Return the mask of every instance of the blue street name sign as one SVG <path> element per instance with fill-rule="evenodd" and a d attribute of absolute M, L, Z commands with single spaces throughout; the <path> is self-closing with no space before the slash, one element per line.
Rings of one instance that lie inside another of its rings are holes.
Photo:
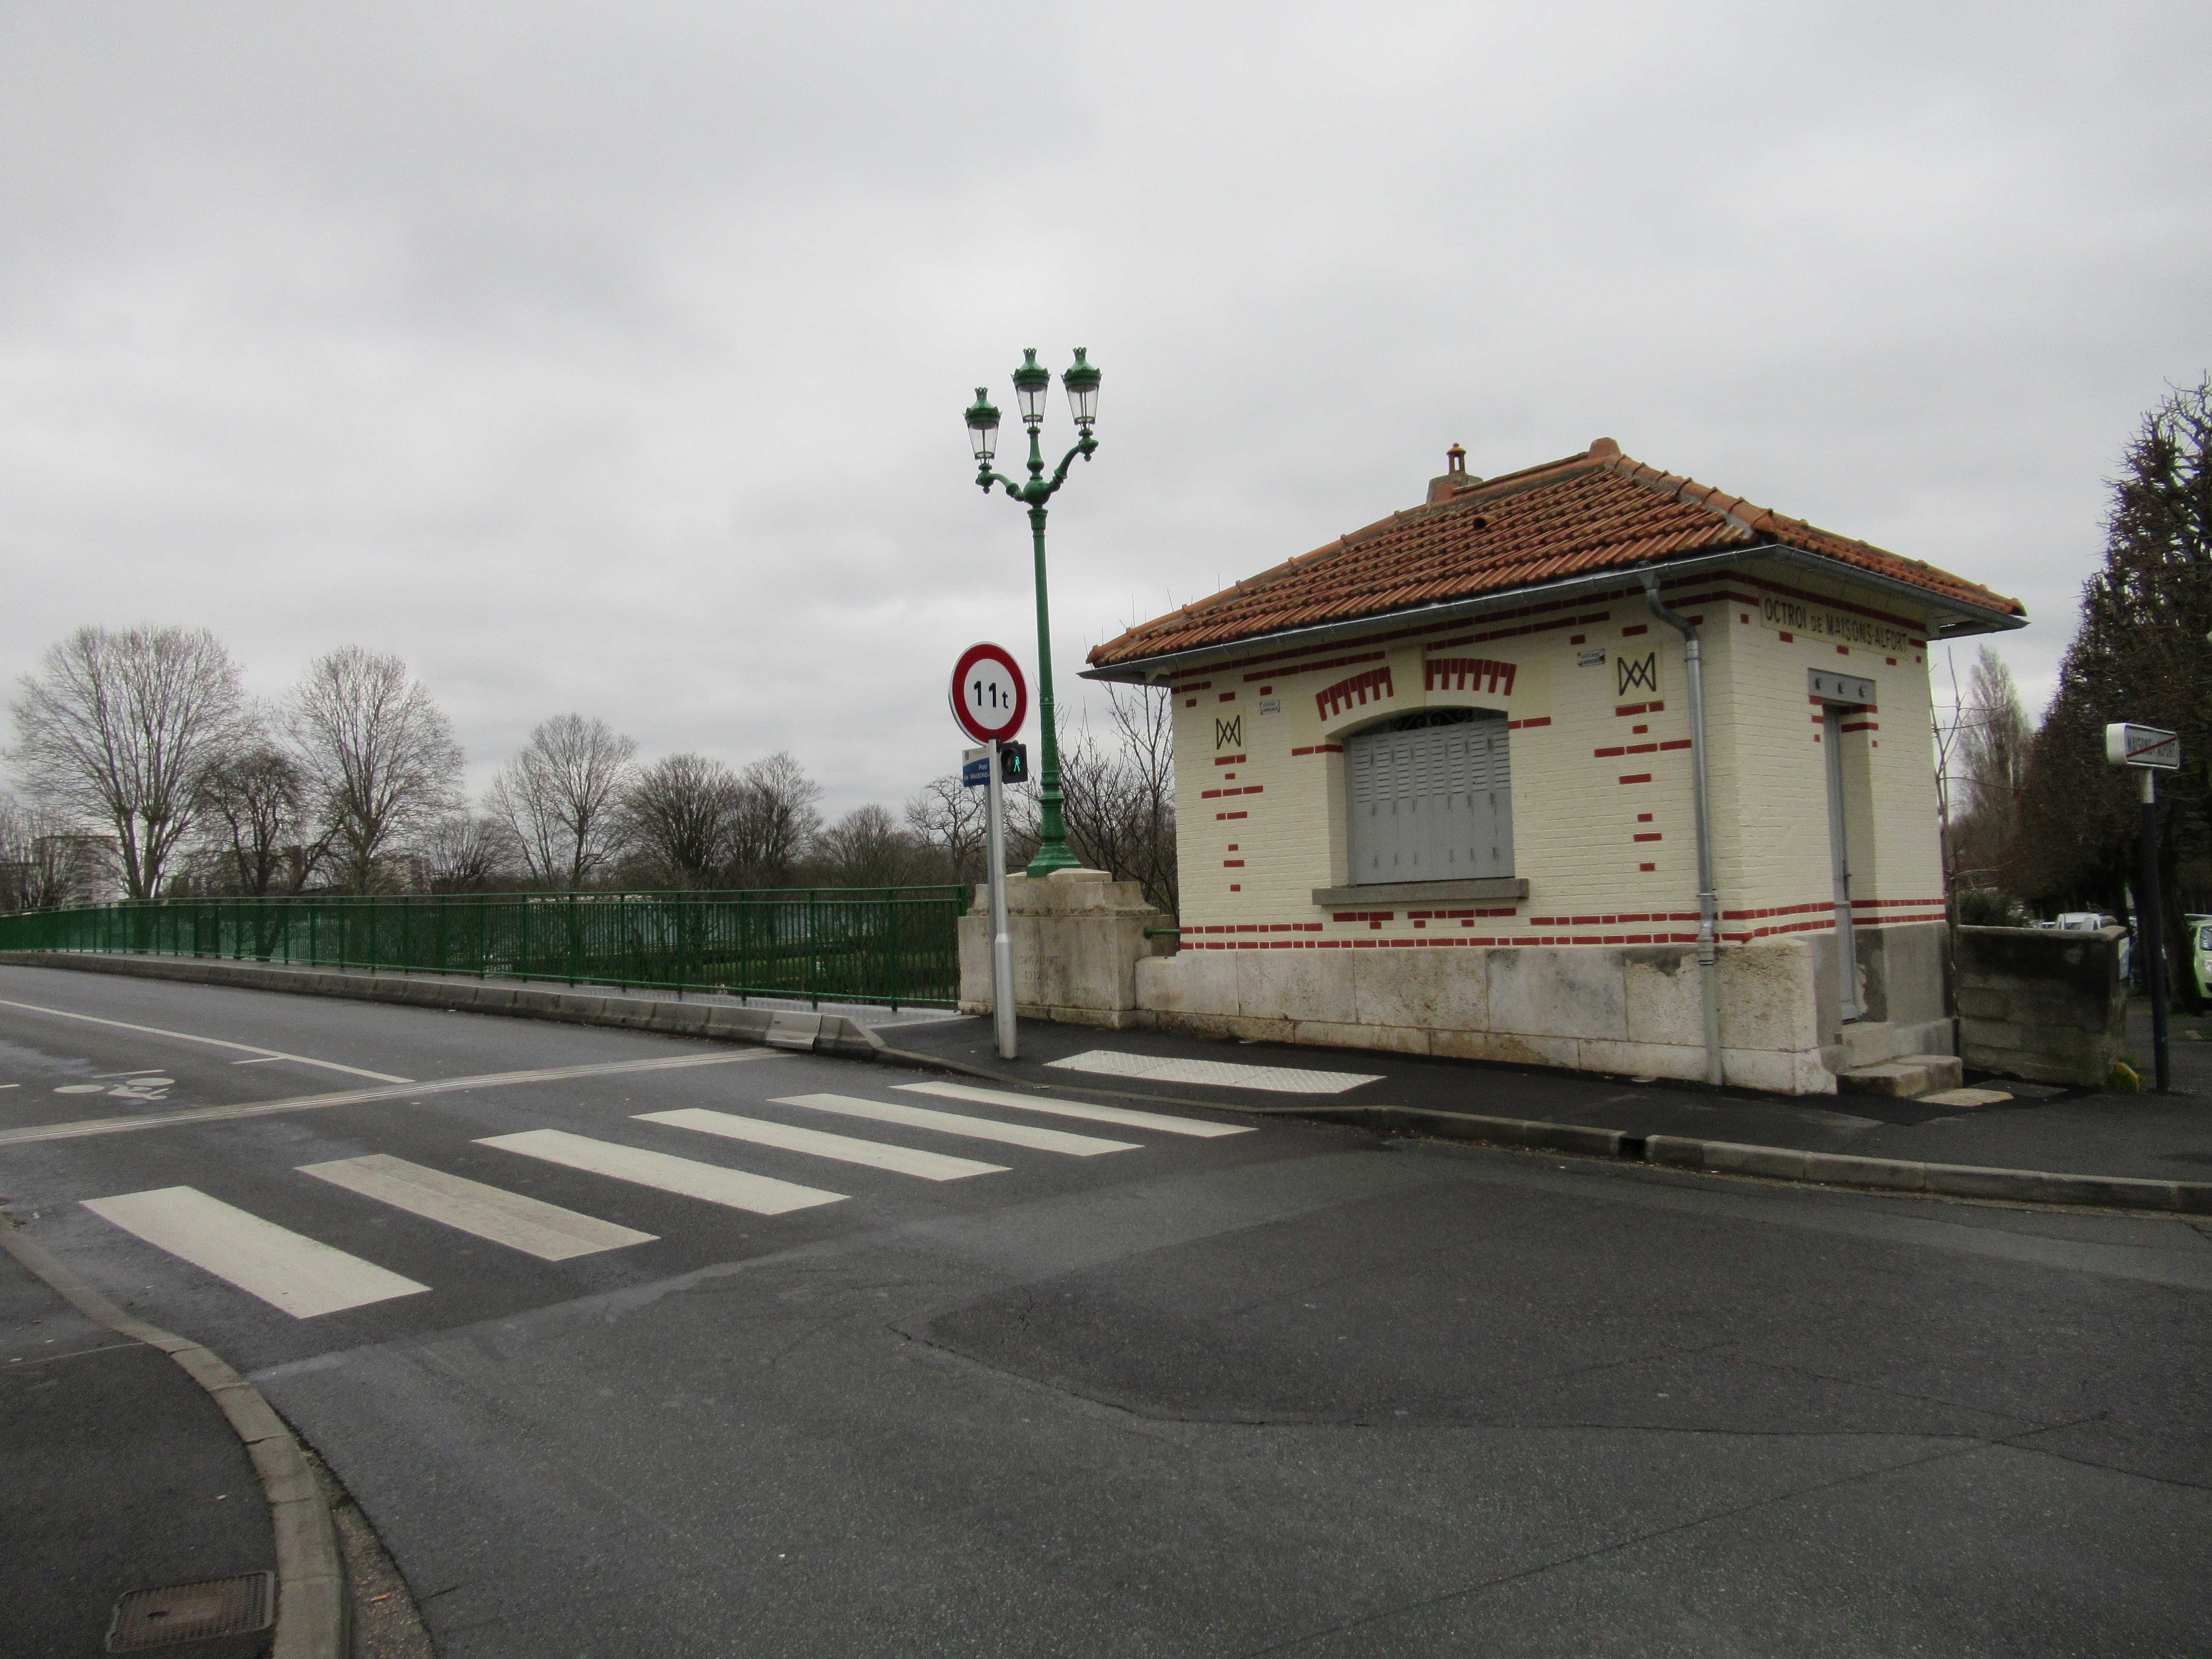
<path fill-rule="evenodd" d="M 990 762 L 988 750 L 967 751 L 963 756 L 962 782 L 965 787 L 985 787 L 989 782 Z"/>

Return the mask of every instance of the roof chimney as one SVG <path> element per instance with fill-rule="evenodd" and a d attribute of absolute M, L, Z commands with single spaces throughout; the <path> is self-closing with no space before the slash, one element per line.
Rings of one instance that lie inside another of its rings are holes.
<path fill-rule="evenodd" d="M 1470 488 L 1482 480 L 1467 472 L 1465 465 L 1466 451 L 1455 442 L 1447 452 L 1448 471 L 1430 480 L 1427 501 L 1431 505 L 1448 500 L 1457 491 Z"/>

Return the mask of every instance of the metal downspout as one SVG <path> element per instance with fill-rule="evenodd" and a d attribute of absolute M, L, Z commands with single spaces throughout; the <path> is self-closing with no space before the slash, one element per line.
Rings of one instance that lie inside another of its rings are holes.
<path fill-rule="evenodd" d="M 1717 904 L 1710 822 L 1701 641 L 1694 624 L 1667 607 L 1659 597 L 1659 573 L 1647 570 L 1641 577 L 1650 613 L 1680 632 L 1686 645 L 1686 674 L 1692 732 L 1692 757 L 1698 866 L 1699 922 L 1697 939 L 1708 1082 L 1717 1086 L 1724 1082 L 1717 975 Z"/>

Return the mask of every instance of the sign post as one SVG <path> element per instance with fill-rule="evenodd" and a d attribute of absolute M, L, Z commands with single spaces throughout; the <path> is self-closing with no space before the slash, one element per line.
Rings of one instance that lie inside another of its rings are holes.
<path fill-rule="evenodd" d="M 2168 1015 L 2163 962 L 2163 915 L 2158 856 L 2155 776 L 2158 770 L 2176 770 L 2181 763 L 2179 735 L 2170 731 L 2118 722 L 2106 726 L 2107 761 L 2139 769 L 2142 807 L 2142 875 L 2138 890 L 2137 943 L 2147 953 L 2147 981 L 2153 1018 L 2155 1084 L 2160 1093 L 2170 1091 Z"/>
<path fill-rule="evenodd" d="M 1024 679 L 1009 652 L 986 642 L 971 647 L 958 659 L 952 676 L 950 698 L 954 717 L 963 730 L 982 748 L 963 755 L 963 782 L 970 787 L 980 781 L 986 788 L 992 1000 L 996 1049 L 1001 1060 L 1018 1058 L 1015 998 L 1007 907 L 1001 745 L 1018 732 L 1027 713 L 1028 695 Z"/>

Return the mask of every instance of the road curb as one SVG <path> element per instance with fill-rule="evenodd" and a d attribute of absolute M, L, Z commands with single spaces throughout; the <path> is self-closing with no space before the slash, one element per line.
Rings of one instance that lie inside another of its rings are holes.
<path fill-rule="evenodd" d="M 2212 1214 L 2212 1183 L 1985 1167 L 1881 1158 L 1626 1131 L 1556 1122 L 1389 1105 L 1257 1106 L 1165 1097 L 1124 1091 L 1091 1090 L 1120 1097 L 1195 1106 L 1218 1111 L 1362 1123 L 1372 1127 L 1462 1140 L 1648 1164 L 1672 1169 L 1892 1193 L 1973 1198 L 2030 1204 L 2117 1208 L 2193 1215 Z M 876 1058 L 890 1063 L 956 1072 L 998 1083 L 1035 1088 L 1034 1081 L 964 1062 L 885 1048 Z"/>
<path fill-rule="evenodd" d="M 728 1006 L 614 993 L 598 994 L 545 989 L 524 983 L 467 981 L 431 976 L 265 967 L 221 960 L 50 951 L 0 951 L 0 963 L 190 983 L 206 984 L 650 1031 L 657 1034 L 805 1050 L 850 1058 L 872 1059 L 885 1045 L 872 1030 L 846 1016 Z"/>
<path fill-rule="evenodd" d="M 270 1504 L 278 1585 L 277 1613 L 270 1659 L 346 1659 L 350 1607 L 335 1524 L 297 1440 L 258 1390 L 208 1348 L 129 1316 L 21 1232 L 14 1223 L 0 1217 L 0 1246 L 90 1321 L 162 1352 L 204 1388 L 218 1406 L 248 1452 Z"/>

